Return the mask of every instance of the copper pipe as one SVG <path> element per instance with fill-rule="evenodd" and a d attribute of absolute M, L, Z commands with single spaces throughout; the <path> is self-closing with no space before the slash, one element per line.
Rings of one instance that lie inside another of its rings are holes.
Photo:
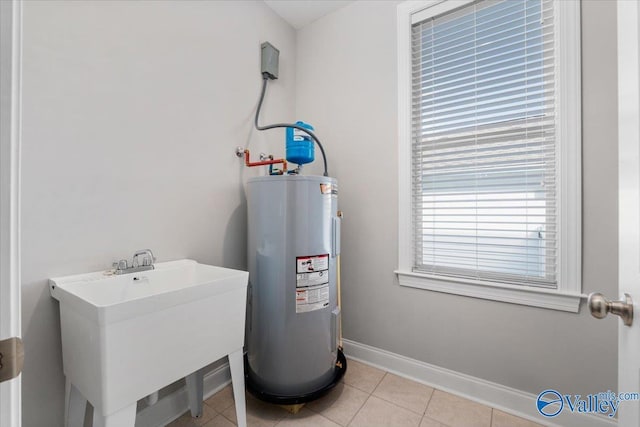
<path fill-rule="evenodd" d="M 284 159 L 274 159 L 262 161 L 252 162 L 250 160 L 250 151 L 247 149 L 244 150 L 245 158 L 245 165 L 248 167 L 261 166 L 277 164 L 282 164 L 282 174 L 286 174 L 287 170 L 287 161 Z"/>

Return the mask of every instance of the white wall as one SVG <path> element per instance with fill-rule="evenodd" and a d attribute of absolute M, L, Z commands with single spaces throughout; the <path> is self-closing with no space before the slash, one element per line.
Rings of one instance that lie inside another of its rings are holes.
<path fill-rule="evenodd" d="M 290 119 L 294 112 L 295 64 L 295 31 L 260 1 L 234 2 L 29 1 L 24 3 L 24 68 L 22 198 L 23 329 L 26 357 L 23 379 L 23 413 L 25 427 L 62 426 L 64 397 L 58 303 L 49 297 L 47 278 L 109 268 L 113 260 L 131 256 L 135 250 L 150 247 L 161 262 L 186 257 L 222 266 L 246 268 L 246 215 L 242 182 L 248 173 L 234 153 L 235 147 L 249 145 L 256 153 L 270 149 L 281 155 L 285 135 L 280 131 L 257 134 L 252 131 L 252 120 L 260 88 L 259 58 L 260 42 L 268 40 L 281 50 L 280 80 L 269 88 L 263 121 Z"/>
<path fill-rule="evenodd" d="M 394 274 L 398 257 L 397 96 L 396 1 L 359 1 L 322 18 L 299 31 L 297 45 L 297 117 L 314 123 L 328 150 L 330 171 L 340 182 L 340 205 L 345 214 L 342 227 L 343 321 L 345 338 L 532 393 L 552 388 L 568 393 L 584 394 L 616 389 L 617 363 L 617 320 L 595 321 L 583 304 L 579 314 L 568 313 L 400 287 Z M 603 1 L 583 2 L 583 215 L 583 292 L 600 291 L 612 297 L 617 295 L 617 152 L 615 3 Z"/>
<path fill-rule="evenodd" d="M 259 42 L 268 40 L 281 50 L 280 79 L 269 86 L 262 122 L 301 119 L 313 123 L 328 151 L 330 174 L 340 179 L 340 204 L 345 213 L 342 243 L 345 338 L 534 393 L 548 386 L 573 394 L 616 389 L 616 320 L 593 321 L 583 307 L 578 315 L 398 287 L 393 271 L 397 260 L 396 39 L 396 2 L 360 1 L 323 18 L 297 34 L 261 2 L 79 2 L 29 1 L 24 4 L 24 113 L 22 197 L 23 330 L 27 356 L 24 373 L 24 427 L 62 424 L 63 390 L 58 305 L 49 295 L 46 281 L 49 277 L 103 269 L 116 259 L 130 256 L 134 250 L 150 246 L 161 261 L 186 257 L 230 267 L 245 267 L 246 216 L 242 183 L 247 174 L 233 153 L 235 146 L 250 144 L 251 149 L 282 154 L 283 132 L 252 133 L 252 118 L 260 87 Z M 615 10 L 611 3 L 583 2 L 584 196 L 584 292 L 599 290 L 610 296 L 617 295 L 617 194 Z M 307 170 L 320 173 L 320 160 Z"/>

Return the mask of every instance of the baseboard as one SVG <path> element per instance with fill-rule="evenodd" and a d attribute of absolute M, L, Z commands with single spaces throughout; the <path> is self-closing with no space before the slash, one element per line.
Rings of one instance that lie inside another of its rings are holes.
<path fill-rule="evenodd" d="M 617 427 L 617 422 L 604 416 L 589 414 L 577 414 L 565 412 L 552 419 L 542 419 L 536 409 L 536 395 L 433 365 L 350 340 L 343 339 L 344 353 L 350 358 L 433 387 L 443 391 L 449 392 L 526 419 L 552 427 Z M 183 388 L 160 399 L 155 405 L 145 408 L 137 414 L 135 427 L 153 427 L 164 426 L 177 418 L 188 409 L 187 391 Z M 232 382 L 228 363 L 225 363 L 204 376 L 204 394 L 205 400 Z"/>
<path fill-rule="evenodd" d="M 139 412 L 136 417 L 135 427 L 155 427 L 164 426 L 176 419 L 189 408 L 186 388 L 182 388 L 158 400 L 156 404 L 145 408 Z M 231 377 L 229 364 L 225 363 L 204 376 L 204 398 L 206 399 L 231 383 Z"/>
<path fill-rule="evenodd" d="M 601 415 L 589 414 L 581 414 L 564 411 L 555 418 L 544 418 L 537 412 L 536 405 L 537 395 L 525 392 L 413 359 L 353 341 L 344 339 L 343 344 L 345 354 L 350 358 L 444 391 L 449 392 L 526 419 L 552 427 L 608 427 L 617 426 L 617 421 Z"/>

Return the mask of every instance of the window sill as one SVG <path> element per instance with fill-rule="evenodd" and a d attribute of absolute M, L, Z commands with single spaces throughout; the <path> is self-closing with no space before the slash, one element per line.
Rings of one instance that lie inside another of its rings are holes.
<path fill-rule="evenodd" d="M 399 284 L 403 286 L 424 289 L 439 292 L 523 305 L 576 313 L 579 312 L 580 300 L 586 297 L 579 293 L 575 293 L 535 288 L 529 288 L 512 285 L 501 285 L 496 283 L 459 279 L 453 279 L 449 280 L 439 277 L 409 271 L 397 270 L 395 272 L 398 276 Z"/>

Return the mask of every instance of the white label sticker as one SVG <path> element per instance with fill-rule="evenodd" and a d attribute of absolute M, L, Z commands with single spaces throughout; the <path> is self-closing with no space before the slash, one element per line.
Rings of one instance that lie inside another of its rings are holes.
<path fill-rule="evenodd" d="M 303 287 L 320 285 L 328 282 L 328 269 L 323 271 L 316 272 L 310 273 L 301 273 L 297 274 L 297 280 L 296 287 L 298 288 Z"/>
<path fill-rule="evenodd" d="M 296 313 L 308 312 L 321 309 L 329 305 L 329 284 L 327 283 L 322 285 L 313 287 L 301 288 L 296 290 Z"/>
<path fill-rule="evenodd" d="M 297 273 L 317 272 L 319 271 L 328 270 L 328 262 L 329 258 L 328 253 L 324 255 L 301 257 L 296 257 L 297 269 Z"/>
<path fill-rule="evenodd" d="M 301 313 L 313 311 L 321 309 L 329 305 L 329 254 L 299 257 L 296 258 L 296 313 Z"/>

